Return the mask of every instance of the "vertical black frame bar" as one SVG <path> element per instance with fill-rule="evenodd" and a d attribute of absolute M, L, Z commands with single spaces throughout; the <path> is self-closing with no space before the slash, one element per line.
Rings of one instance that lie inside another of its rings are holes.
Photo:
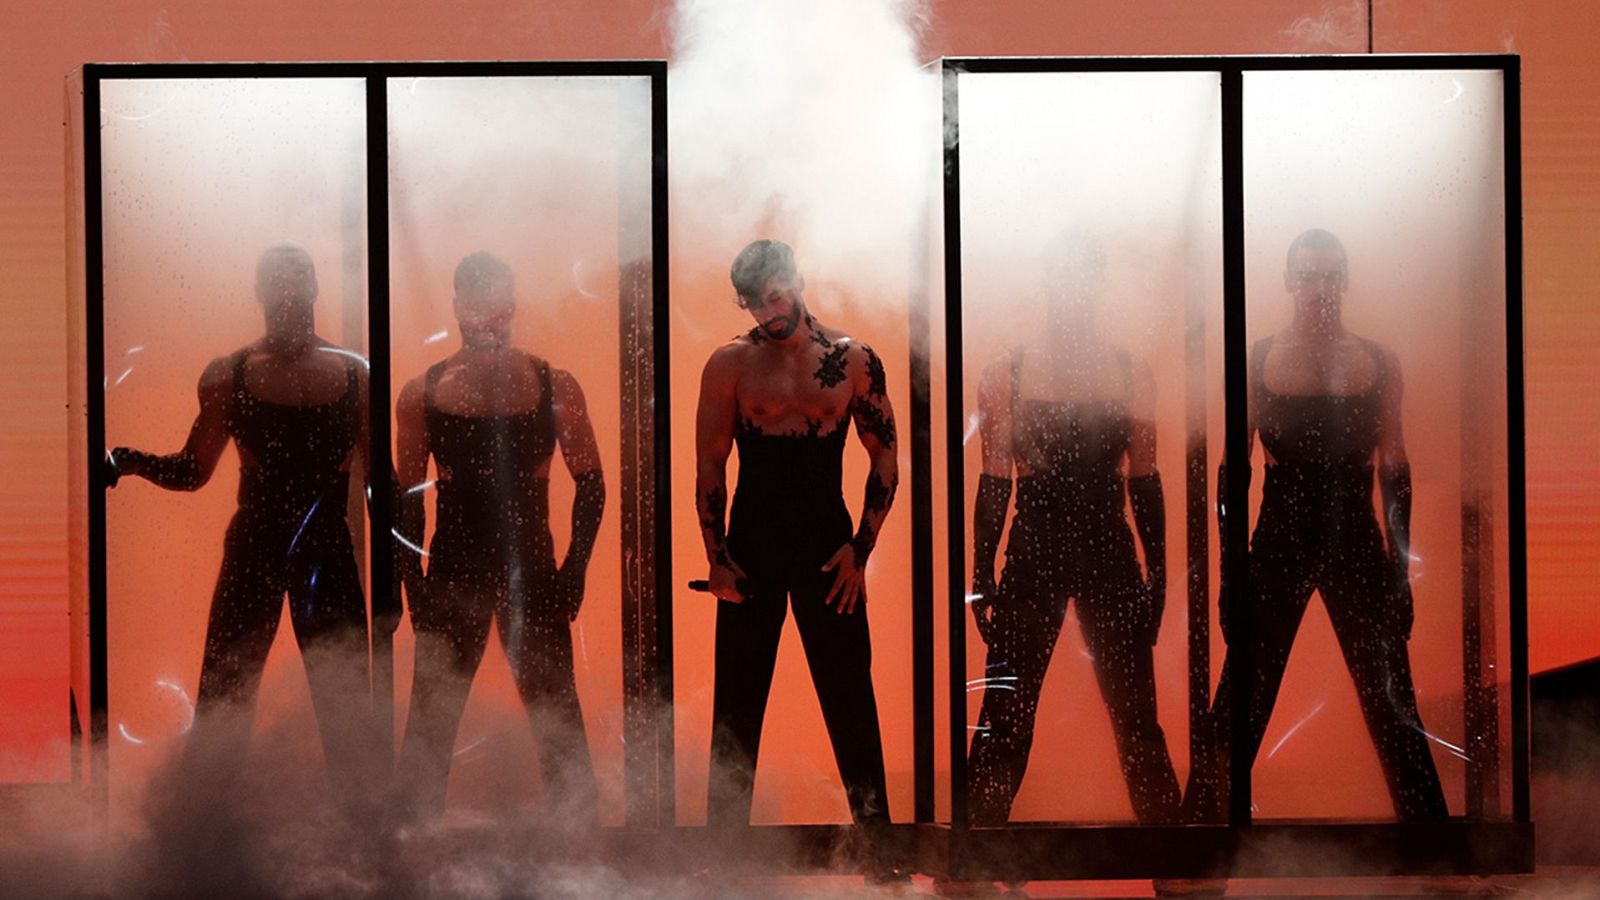
<path fill-rule="evenodd" d="M 1211 515 L 1208 434 L 1209 399 L 1206 372 L 1206 312 L 1200 300 L 1185 299 L 1184 352 L 1185 380 L 1185 529 L 1186 597 L 1189 748 L 1190 763 L 1212 748 L 1213 737 L 1207 734 L 1210 717 L 1211 626 L 1210 541 Z"/>
<path fill-rule="evenodd" d="M 926 198 L 918 221 L 919 231 L 911 247 L 910 297 L 908 321 L 910 378 L 911 516 L 912 684 L 913 739 L 913 823 L 933 823 L 936 819 L 935 648 L 934 627 L 937 605 L 934 590 L 931 352 L 932 348 L 931 258 L 931 195 Z M 943 60 L 936 60 L 920 70 L 930 75 L 943 72 Z"/>
<path fill-rule="evenodd" d="M 658 813 L 659 777 L 656 754 L 659 705 L 655 700 L 658 681 L 656 628 L 657 584 L 644 578 L 646 570 L 654 577 L 657 560 L 654 475 L 658 461 L 654 436 L 656 379 L 653 353 L 655 296 L 651 255 L 657 230 L 653 207 L 649 221 L 637 226 L 639 203 L 626 198 L 627 190 L 619 191 L 620 305 L 621 411 L 622 415 L 621 530 L 623 546 L 636 548 L 637 555 L 621 559 L 622 611 L 625 824 L 629 827 L 655 827 Z M 654 99 L 659 88 L 657 73 L 652 72 L 643 130 L 650 134 L 652 179 L 657 156 Z M 629 106 L 622 116 L 626 118 L 638 112 Z M 652 203 L 654 195 L 647 193 L 643 203 Z"/>
<path fill-rule="evenodd" d="M 923 823 L 935 821 L 934 732 L 934 613 L 931 400 L 931 328 L 928 272 L 930 261 L 927 242 L 919 240 L 913 247 L 912 294 L 909 321 L 911 475 L 912 625 L 913 782 L 914 822 Z M 925 238 L 929 226 L 925 207 L 921 231 Z"/>
<path fill-rule="evenodd" d="M 964 68 L 947 59 L 941 71 L 945 124 L 943 131 L 943 221 L 945 233 L 946 402 L 948 577 L 949 722 L 951 799 L 951 825 L 957 831 L 969 829 L 965 674 L 966 670 L 965 491 L 963 440 L 963 352 L 959 116 L 959 78 Z"/>
<path fill-rule="evenodd" d="M 1227 512 L 1223 542 L 1226 552 L 1222 564 L 1228 589 L 1218 601 L 1227 604 L 1231 624 L 1228 651 L 1232 690 L 1226 712 L 1229 767 L 1228 788 L 1228 824 L 1241 827 L 1251 823 L 1251 786 L 1252 754 L 1248 752 L 1251 723 L 1250 701 L 1254 690 L 1254 668 L 1251 650 L 1253 605 L 1248 576 L 1250 446 L 1247 368 L 1243 129 L 1243 70 L 1230 67 L 1221 73 L 1222 149 L 1224 360 L 1226 496 L 1221 498 Z"/>
<path fill-rule="evenodd" d="M 85 223 L 85 345 L 87 416 L 86 459 L 79 462 L 87 466 L 88 589 L 90 789 L 94 807 L 103 813 L 109 806 L 108 687 L 107 563 L 105 441 L 103 202 L 101 172 L 101 77 L 98 66 L 86 65 L 83 70 L 84 207 Z"/>
<path fill-rule="evenodd" d="M 654 357 L 655 541 L 655 627 L 657 678 L 654 694 L 658 708 L 650 712 L 657 717 L 656 740 L 657 824 L 676 824 L 675 715 L 673 667 L 673 591 L 671 558 L 670 322 L 669 293 L 668 164 L 668 82 L 665 62 L 649 62 L 652 91 L 651 115 L 652 151 L 652 332 Z"/>
<path fill-rule="evenodd" d="M 388 78 L 375 76 L 365 78 L 367 239 L 367 329 L 369 373 L 368 421 L 368 485 L 371 528 L 369 591 L 373 608 L 395 590 L 393 557 L 395 500 L 391 440 L 390 278 Z M 374 704 L 381 692 L 389 730 L 381 739 L 391 756 L 394 751 L 393 720 L 394 699 L 392 634 L 379 634 L 376 617 L 369 617 Z M 388 685 L 380 684 L 379 659 L 387 659 Z"/>
<path fill-rule="evenodd" d="M 1507 452 L 1510 607 L 1510 622 L 1513 820 L 1521 825 L 1531 823 L 1530 778 L 1530 735 L 1527 588 L 1526 467 L 1524 374 L 1523 289 L 1524 285 L 1521 168 L 1520 81 L 1520 56 L 1502 57 L 1505 214 L 1507 382 Z"/>

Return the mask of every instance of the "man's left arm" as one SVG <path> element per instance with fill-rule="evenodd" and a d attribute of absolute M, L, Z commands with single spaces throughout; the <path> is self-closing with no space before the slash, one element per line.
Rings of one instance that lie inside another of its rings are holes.
<path fill-rule="evenodd" d="M 1397 620 L 1402 635 L 1409 639 L 1414 617 L 1412 595 L 1409 581 L 1410 545 L 1409 535 L 1412 504 L 1412 477 L 1404 441 L 1401 414 L 1403 384 L 1398 360 L 1386 350 L 1383 355 L 1386 372 L 1381 401 L 1378 464 L 1380 491 L 1388 540 L 1388 553 L 1394 588 Z"/>
<path fill-rule="evenodd" d="M 896 432 L 892 407 L 887 394 L 885 373 L 881 360 L 867 344 L 855 344 L 856 352 L 852 353 L 854 391 L 850 408 L 858 437 L 868 454 L 871 465 L 867 479 L 859 526 L 851 542 L 839 550 L 823 569 L 836 571 L 835 582 L 825 602 L 838 601 L 838 612 L 849 614 L 863 597 L 866 562 L 876 544 L 898 486 L 898 466 Z"/>
<path fill-rule="evenodd" d="M 572 509 L 570 538 L 565 557 L 557 573 L 558 600 L 563 606 L 569 621 L 576 618 L 583 602 L 587 566 L 595 544 L 605 503 L 605 489 L 598 447 L 582 390 L 575 378 L 565 371 L 552 369 L 553 409 L 558 440 L 565 463 L 575 483 L 575 492 Z"/>

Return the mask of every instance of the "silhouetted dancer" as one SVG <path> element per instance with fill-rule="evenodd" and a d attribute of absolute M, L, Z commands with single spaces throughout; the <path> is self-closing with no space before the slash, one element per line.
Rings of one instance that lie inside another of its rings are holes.
<path fill-rule="evenodd" d="M 1300 622 L 1313 590 L 1321 595 L 1348 668 L 1398 816 L 1407 822 L 1447 817 L 1446 803 L 1418 711 L 1407 648 L 1414 617 L 1408 571 L 1412 483 L 1402 432 L 1402 378 L 1396 356 L 1375 342 L 1349 333 L 1341 322 L 1342 300 L 1348 281 L 1347 253 L 1338 238 L 1323 230 L 1310 230 L 1295 238 L 1287 253 L 1285 284 L 1296 308 L 1289 328 L 1254 345 L 1250 358 L 1248 403 L 1251 443 L 1259 430 L 1266 457 L 1261 505 L 1249 551 L 1251 657 L 1255 676 L 1244 705 L 1250 716 L 1249 745 L 1241 749 L 1253 762 L 1258 754 Z M 1194 762 L 1184 805 L 1195 821 L 1222 821 L 1230 693 L 1237 688 L 1231 649 L 1207 721 L 1209 751 Z M 1373 508 L 1374 458 L 1388 541 Z M 1225 536 L 1225 487 L 1219 474 L 1219 516 Z M 1224 636 L 1230 635 L 1227 597 L 1220 603 Z"/>
<path fill-rule="evenodd" d="M 596 816 L 596 785 L 575 681 L 571 627 L 583 602 L 586 571 L 604 508 L 605 492 L 598 449 L 580 385 L 571 374 L 511 345 L 510 327 L 516 306 L 513 271 L 497 257 L 479 251 L 462 259 L 454 274 L 454 310 L 463 346 L 404 387 L 397 405 L 399 479 L 408 488 L 401 502 L 402 534 L 419 551 L 425 526 L 423 486 L 430 455 L 437 469 L 437 524 L 428 549 L 425 576 L 419 553 L 409 553 L 401 567 L 417 642 L 412 698 L 399 765 L 399 786 L 416 814 L 433 817 L 442 812 L 458 726 L 493 620 L 539 744 L 548 809 L 561 821 L 593 824 Z M 557 567 L 549 524 L 548 487 L 557 446 L 576 484 L 570 539 L 563 562 Z"/>
<path fill-rule="evenodd" d="M 1157 713 L 1153 660 L 1166 589 L 1164 497 L 1156 464 L 1153 375 L 1148 367 L 1100 337 L 1093 315 L 1106 260 L 1097 242 L 1074 235 L 1048 264 L 1047 305 L 1040 342 L 1014 348 L 986 368 L 980 380 L 979 399 L 983 466 L 974 518 L 973 611 L 987 648 L 983 702 L 969 752 L 971 818 L 975 825 L 1004 825 L 1028 764 L 1041 688 L 1070 600 L 1078 601 L 1078 620 L 1111 721 L 1121 768 L 1137 819 L 1146 825 L 1175 821 L 1181 795 Z M 994 560 L 1012 489 L 1013 468 L 1016 474 L 1016 507 L 998 588 L 994 576 Z M 1123 498 L 1128 497 L 1147 565 L 1141 572 Z"/>
<path fill-rule="evenodd" d="M 872 830 L 889 822 L 880 727 L 870 670 L 871 652 L 865 605 L 865 566 L 893 500 L 898 481 L 894 422 L 881 361 L 871 348 L 808 315 L 802 295 L 804 283 L 787 244 L 764 240 L 751 243 L 734 260 L 731 275 L 739 306 L 749 312 L 757 325 L 713 352 L 703 372 L 697 417 L 697 506 L 710 568 L 710 590 L 717 596 L 711 790 L 707 820 L 714 825 L 748 824 L 761 733 L 781 632 L 790 600 L 853 819 Z M 851 418 L 871 461 L 860 526 L 854 531 L 842 494 L 842 457 Z M 726 462 L 735 443 L 739 450 L 739 480 L 726 530 Z M 752 592 L 740 594 L 740 579 Z"/>
<path fill-rule="evenodd" d="M 358 356 L 316 336 L 313 311 L 318 289 L 312 258 L 298 246 L 283 244 L 265 250 L 257 265 L 255 291 L 265 316 L 266 336 L 209 364 L 199 382 L 200 409 L 182 451 L 160 457 L 121 446 L 112 451 L 112 465 L 119 475 L 137 475 L 167 490 L 194 491 L 208 482 L 230 437 L 240 458 L 239 506 L 226 531 L 221 569 L 211 604 L 193 726 L 184 765 L 202 766 L 229 779 L 246 752 L 260 680 L 287 592 L 291 624 L 303 657 L 330 778 L 346 800 L 363 796 L 381 784 L 381 744 L 371 712 L 367 608 L 347 518 L 350 465 L 357 456 L 367 472 L 367 369 Z M 376 627 L 392 630 L 399 614 L 397 604 L 392 597 L 375 603 Z"/>

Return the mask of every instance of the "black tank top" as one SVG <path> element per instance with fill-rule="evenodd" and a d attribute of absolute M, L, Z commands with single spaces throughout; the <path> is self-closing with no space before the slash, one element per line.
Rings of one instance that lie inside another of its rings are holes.
<path fill-rule="evenodd" d="M 248 347 L 235 353 L 232 368 L 232 396 L 225 422 L 229 435 L 258 465 L 242 468 L 238 497 L 241 509 L 303 517 L 323 499 L 338 501 L 327 506 L 342 518 L 349 473 L 343 468 L 360 436 L 360 391 L 358 374 L 353 364 L 347 364 L 347 388 L 340 398 L 324 404 L 301 405 L 276 403 L 256 397 L 247 387 L 244 368 L 250 351 Z"/>
<path fill-rule="evenodd" d="M 1266 485 L 1278 490 L 1324 494 L 1331 491 L 1349 495 L 1370 495 L 1372 483 L 1372 459 L 1380 437 L 1381 400 L 1388 374 L 1381 349 L 1371 341 L 1359 339 L 1378 366 L 1377 376 L 1368 390 L 1355 394 L 1284 395 L 1272 391 L 1265 385 L 1264 366 L 1273 341 L 1271 336 L 1256 343 L 1252 356 L 1251 377 L 1257 400 L 1257 425 L 1263 445 L 1273 460 L 1266 468 Z"/>
<path fill-rule="evenodd" d="M 448 413 L 437 408 L 436 389 L 448 361 L 433 365 L 425 375 L 424 412 L 428 448 L 438 465 L 438 522 L 430 548 L 431 570 L 461 578 L 479 573 L 497 575 L 498 569 L 518 561 L 537 562 L 550 554 L 551 537 L 548 526 L 548 478 L 536 474 L 553 455 L 557 445 L 553 412 L 553 386 L 547 362 L 529 356 L 537 370 L 542 387 L 539 403 L 531 410 L 504 416 L 473 416 Z"/>
<path fill-rule="evenodd" d="M 1124 488 L 1122 461 L 1132 440 L 1131 416 L 1126 400 L 1054 401 L 1021 398 L 1020 386 L 1024 349 L 1019 347 L 1011 351 L 1011 391 L 1012 447 L 1014 458 L 1032 472 L 1018 478 L 1018 509 L 1043 503 L 1054 505 L 1069 504 L 1121 519 L 1123 514 Z M 1132 362 L 1126 351 L 1116 351 L 1124 374 L 1124 389 L 1132 396 Z"/>
<path fill-rule="evenodd" d="M 849 429 L 849 417 L 842 417 L 828 434 L 821 434 L 821 423 L 814 424 L 811 433 L 787 435 L 765 434 L 742 416 L 735 425 L 735 442 L 738 449 L 739 473 L 729 521 L 729 547 L 736 561 L 753 577 L 759 579 L 813 571 L 850 538 L 852 523 L 842 495 L 842 456 Z"/>

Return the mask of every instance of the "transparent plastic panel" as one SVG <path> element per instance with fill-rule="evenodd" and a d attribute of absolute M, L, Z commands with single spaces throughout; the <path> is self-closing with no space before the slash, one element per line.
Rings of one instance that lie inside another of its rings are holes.
<path fill-rule="evenodd" d="M 1220 80 L 1216 73 L 962 74 L 959 89 L 965 446 L 970 590 L 967 652 L 969 809 L 975 826 L 1029 821 L 1174 822 L 1189 751 L 1188 553 L 1208 572 L 1209 517 L 1203 514 L 1209 423 L 1221 424 Z"/>
<path fill-rule="evenodd" d="M 623 583 L 649 582 L 636 547 L 623 547 L 624 482 L 652 476 L 624 454 L 625 434 L 650 420 L 650 405 L 631 399 L 628 375 L 650 365 L 649 331 L 623 327 L 630 309 L 648 316 L 650 297 L 650 80 L 643 77 L 398 78 L 389 82 L 393 387 L 397 404 L 397 462 L 413 508 L 425 509 L 426 533 L 403 535 L 425 558 L 427 588 L 408 598 L 409 616 L 397 634 L 395 691 L 402 777 L 450 814 L 531 812 L 623 823 Z M 574 534 L 594 542 L 586 568 L 573 554 Z M 605 502 L 596 527 L 596 492 Z"/>
<path fill-rule="evenodd" d="M 233 783 L 249 754 L 252 779 L 327 779 L 335 793 L 382 769 L 370 738 L 363 499 L 366 190 L 362 83 L 351 80 L 208 79 L 204 80 L 106 80 L 102 85 L 105 372 L 107 444 L 137 450 L 116 454 L 122 479 L 107 497 L 110 770 L 116 802 L 130 801 L 165 760 L 172 759 L 178 788 L 203 791 Z"/>
<path fill-rule="evenodd" d="M 1256 445 L 1251 490 L 1254 659 L 1258 678 L 1250 708 L 1260 739 L 1252 794 L 1258 818 L 1429 819 L 1448 814 L 1495 818 L 1509 812 L 1509 745 L 1505 305 L 1502 83 L 1498 71 L 1248 73 L 1244 83 L 1248 333 Z"/>

